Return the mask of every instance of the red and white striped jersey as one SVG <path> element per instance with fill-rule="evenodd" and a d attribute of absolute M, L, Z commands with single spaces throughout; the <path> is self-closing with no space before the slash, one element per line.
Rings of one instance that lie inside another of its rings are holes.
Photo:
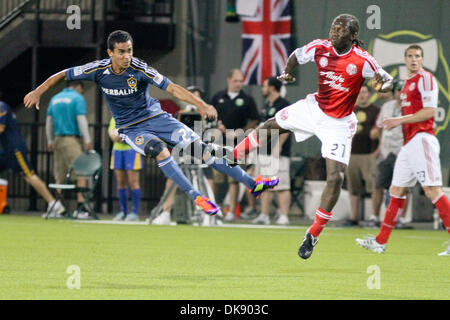
<path fill-rule="evenodd" d="M 302 47 L 294 51 L 299 64 L 304 64 L 311 61 L 315 61 L 318 72 L 318 91 L 315 96 L 320 108 L 328 115 L 335 118 L 342 118 L 352 113 L 355 107 L 355 103 L 361 87 L 365 78 L 372 78 L 377 72 L 381 75 L 384 82 L 393 78 L 380 67 L 374 58 L 366 51 L 354 45 L 348 52 L 341 54 L 336 52 L 329 39 L 317 39 Z"/>
<path fill-rule="evenodd" d="M 418 73 L 410 76 L 405 82 L 401 92 L 401 99 L 402 115 L 408 115 L 416 113 L 424 107 L 430 107 L 437 108 L 439 88 L 436 80 L 430 72 L 421 69 Z M 418 132 L 426 132 L 434 135 L 433 125 L 434 123 L 434 117 L 424 121 L 415 123 L 403 124 L 404 144 L 408 143 Z"/>

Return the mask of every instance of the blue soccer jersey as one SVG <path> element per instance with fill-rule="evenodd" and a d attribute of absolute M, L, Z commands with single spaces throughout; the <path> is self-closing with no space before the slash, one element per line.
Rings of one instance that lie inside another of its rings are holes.
<path fill-rule="evenodd" d="M 110 58 L 94 62 L 81 66 L 71 68 L 66 70 L 66 76 L 68 80 L 88 80 L 96 82 L 101 89 L 106 100 L 108 106 L 116 122 L 116 128 L 123 128 L 163 113 L 159 101 L 153 98 L 149 94 L 149 86 L 153 85 L 165 91 L 170 82 L 166 77 L 160 74 L 141 60 L 133 57 L 129 68 L 120 75 L 115 74 L 111 69 L 112 63 Z"/>
<path fill-rule="evenodd" d="M 0 142 L 3 148 L 4 152 L 9 153 L 19 150 L 26 154 L 27 151 L 27 147 L 25 142 L 20 132 L 19 127 L 17 123 L 15 114 L 12 111 L 9 105 L 5 103 L 0 101 L 0 124 L 5 125 L 5 130 L 0 136 Z"/>

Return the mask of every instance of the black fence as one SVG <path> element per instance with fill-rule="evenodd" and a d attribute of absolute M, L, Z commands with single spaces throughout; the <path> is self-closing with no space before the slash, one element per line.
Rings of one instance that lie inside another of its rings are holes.
<path fill-rule="evenodd" d="M 17 9 L 22 7 L 28 3 L 32 2 L 32 0 L 3 0 L 1 1 L 0 2 L 0 19 L 6 16 Z"/>
<path fill-rule="evenodd" d="M 102 156 L 103 162 L 103 168 L 101 182 L 94 197 L 97 212 L 108 213 L 118 212 L 119 208 L 116 187 L 116 183 L 113 170 L 109 170 L 112 145 L 107 133 L 107 125 L 90 125 L 90 130 L 92 134 L 96 127 L 100 127 L 102 132 L 102 146 L 105 146 L 100 150 L 95 150 Z M 157 166 L 155 160 L 148 158 L 143 159 L 144 165 L 141 173 L 140 180 L 142 192 L 142 200 L 140 210 L 140 215 L 143 216 L 149 215 L 150 211 L 158 202 L 164 190 L 165 178 Z M 20 131 L 29 147 L 33 130 L 37 127 L 39 140 L 38 142 L 37 163 L 37 167 L 33 169 L 39 177 L 47 184 L 54 182 L 53 171 L 53 155 L 46 150 L 45 123 L 19 123 Z M 8 203 L 12 210 L 21 211 L 30 209 L 30 198 L 33 191 L 32 187 L 27 184 L 22 175 L 9 171 L 0 173 L 1 178 L 8 180 Z M 46 211 L 46 204 L 39 196 L 38 207 L 38 211 Z M 75 194 L 70 199 L 69 203 L 72 210 L 75 209 Z"/>
<path fill-rule="evenodd" d="M 158 17 L 166 17 L 172 22 L 174 10 L 174 0 L 106 0 L 106 6 L 105 11 L 108 17 L 110 15 L 117 17 L 118 16 L 125 19 L 135 19 L 138 17 L 152 17 L 154 23 Z"/>
<path fill-rule="evenodd" d="M 158 22 L 173 23 L 174 7 L 174 0 L 107 0 L 103 1 L 87 0 L 0 0 L 0 30 L 16 18 L 23 13 L 34 13 L 38 15 L 53 14 L 67 14 L 68 7 L 77 6 L 84 17 L 88 16 L 92 20 L 116 19 L 129 20 L 134 20 L 144 18 L 146 22 Z"/>

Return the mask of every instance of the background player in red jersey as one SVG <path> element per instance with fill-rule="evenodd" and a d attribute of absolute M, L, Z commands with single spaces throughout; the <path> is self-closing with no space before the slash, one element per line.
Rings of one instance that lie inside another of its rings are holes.
<path fill-rule="evenodd" d="M 315 40 L 304 46 L 295 50 L 290 56 L 283 72 L 277 79 L 284 81 L 291 82 L 296 80 L 290 73 L 299 65 L 312 61 L 316 63 L 319 76 L 318 91 L 276 113 L 275 117 L 268 120 L 246 137 L 234 150 L 233 154 L 234 160 L 245 158 L 246 154 L 268 140 L 272 129 L 278 129 L 280 133 L 294 132 L 297 142 L 304 141 L 315 134 L 322 142 L 322 156 L 326 159 L 327 183 L 322 195 L 320 205 L 316 212 L 316 218 L 313 224 L 307 231 L 298 253 L 301 258 L 306 259 L 310 257 L 318 240 L 318 236 L 332 216 L 331 211 L 338 200 L 344 177 L 344 172 L 349 161 L 352 138 L 356 130 L 357 119 L 353 112 L 359 91 L 366 78 L 372 78 L 373 85 L 376 90 L 390 90 L 392 77 L 384 71 L 370 55 L 359 47 L 362 42 L 358 39 L 359 27 L 359 20 L 352 15 L 342 14 L 334 19 L 329 34 L 329 39 L 321 39 Z"/>
<path fill-rule="evenodd" d="M 439 91 L 437 82 L 432 74 L 423 69 L 424 56 L 422 47 L 416 45 L 411 45 L 405 51 L 405 62 L 408 72 L 408 76 L 402 89 L 400 98 L 402 110 L 402 116 L 384 119 L 383 123 L 384 129 L 389 130 L 401 125 L 403 130 L 404 138 L 404 144 L 399 153 L 395 164 L 392 182 L 390 190 L 391 199 L 378 235 L 374 237 L 368 237 L 364 239 L 355 239 L 359 245 L 375 252 L 384 253 L 386 249 L 386 245 L 392 230 L 404 209 L 407 190 L 418 182 L 420 183 L 426 196 L 431 200 L 438 210 L 440 216 L 448 232 L 450 233 L 450 202 L 442 190 L 442 181 L 440 160 L 439 156 L 440 146 L 433 129 L 434 117 L 437 104 Z M 439 255 L 450 256 L 450 246 Z"/>

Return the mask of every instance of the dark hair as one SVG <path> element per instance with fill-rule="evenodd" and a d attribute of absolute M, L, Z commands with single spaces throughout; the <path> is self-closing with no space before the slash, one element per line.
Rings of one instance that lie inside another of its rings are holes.
<path fill-rule="evenodd" d="M 411 49 L 420 50 L 421 52 L 421 56 L 424 57 L 424 54 L 423 49 L 420 45 L 416 44 L 413 44 L 411 45 L 405 49 L 404 55 L 406 58 L 407 52 L 407 51 Z"/>
<path fill-rule="evenodd" d="M 200 96 L 203 98 L 203 97 L 205 93 L 205 92 L 201 87 L 193 85 L 194 86 L 188 86 L 186 89 L 192 93 L 199 92 Z"/>
<path fill-rule="evenodd" d="M 401 91 L 404 84 L 404 81 L 399 79 L 394 79 L 393 82 L 392 92 L 394 93 L 396 91 Z"/>
<path fill-rule="evenodd" d="M 109 49 L 113 51 L 116 43 L 124 43 L 130 41 L 133 45 L 133 40 L 131 35 L 128 32 L 120 30 L 116 30 L 111 33 L 108 37 L 107 42 L 108 49 Z"/>
<path fill-rule="evenodd" d="M 80 86 L 84 89 L 84 83 L 82 81 L 78 80 L 74 80 L 70 81 L 67 81 L 67 87 L 75 87 L 79 85 Z"/>
<path fill-rule="evenodd" d="M 265 79 L 268 81 L 268 86 L 273 86 L 277 92 L 280 92 L 282 84 L 283 83 L 274 77 L 269 77 Z"/>
<path fill-rule="evenodd" d="M 362 84 L 361 88 L 364 87 L 366 87 L 370 94 L 372 92 L 371 88 L 367 83 L 363 83 L 365 84 Z"/>
<path fill-rule="evenodd" d="M 349 21 L 349 28 L 348 28 L 351 35 L 354 35 L 355 33 L 359 33 L 360 28 L 360 24 L 358 19 L 354 15 L 348 14 L 340 14 L 339 16 L 334 19 L 342 18 L 345 19 Z M 364 41 L 361 40 L 357 38 L 356 38 L 351 42 L 357 47 L 364 45 Z"/>

